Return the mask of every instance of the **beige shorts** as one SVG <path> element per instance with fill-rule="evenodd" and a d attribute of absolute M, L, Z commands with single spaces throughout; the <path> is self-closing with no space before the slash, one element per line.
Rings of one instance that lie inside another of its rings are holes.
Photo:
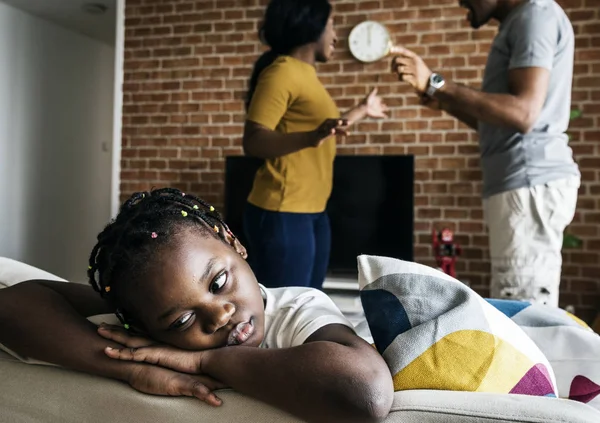
<path fill-rule="evenodd" d="M 558 306 L 560 278 L 561 278 L 563 233 L 566 226 L 571 223 L 574 216 L 580 182 L 579 178 L 568 178 L 529 188 L 523 188 L 502 193 L 484 200 L 484 213 L 489 232 L 492 279 L 491 280 L 491 298 L 526 300 Z"/>

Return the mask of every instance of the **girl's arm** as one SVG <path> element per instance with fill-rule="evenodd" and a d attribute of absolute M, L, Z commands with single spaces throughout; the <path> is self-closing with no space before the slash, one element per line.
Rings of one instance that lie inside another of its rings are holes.
<path fill-rule="evenodd" d="M 24 356 L 95 375 L 111 378 L 127 382 L 139 391 L 158 395 L 173 395 L 194 396 L 214 405 L 221 403 L 209 390 L 224 386 L 206 378 L 179 373 L 172 370 L 150 365 L 112 360 L 102 352 L 107 345 L 118 348 L 123 345 L 108 340 L 98 335 L 96 326 L 87 320 L 87 316 L 111 313 L 115 311 L 89 286 L 80 284 L 49 281 L 28 281 L 0 290 L 0 343 L 17 353 Z"/>
<path fill-rule="evenodd" d="M 290 412 L 307 421 L 340 422 L 366 422 L 380 420 L 388 414 L 393 400 L 393 385 L 389 369 L 377 351 L 353 333 L 348 327 L 336 324 L 323 327 L 310 336 L 303 345 L 285 349 L 268 349 L 239 346 L 228 347 L 200 352 L 191 352 L 163 346 L 134 349 L 106 350 L 107 354 L 114 358 L 159 364 L 182 372 L 206 374 L 220 380 L 237 391 Z M 128 346 L 127 334 L 114 329 L 107 337 Z"/>
<path fill-rule="evenodd" d="M 130 366 L 116 365 L 101 355 L 105 342 L 96 332 L 96 327 L 85 318 L 92 315 L 110 313 L 114 311 L 89 286 L 73 283 L 45 281 L 28 281 L 0 290 L 0 343 L 21 355 L 81 371 L 126 381 Z"/>
<path fill-rule="evenodd" d="M 338 422 L 362 422 L 377 421 L 388 415 L 393 399 L 393 386 L 390 372 L 385 362 L 376 350 L 353 333 L 348 327 L 341 325 L 329 325 L 318 330 L 301 346 L 284 349 L 267 349 L 244 347 L 232 347 L 209 351 L 202 361 L 201 371 L 222 381 L 240 392 L 281 408 L 309 421 Z"/>

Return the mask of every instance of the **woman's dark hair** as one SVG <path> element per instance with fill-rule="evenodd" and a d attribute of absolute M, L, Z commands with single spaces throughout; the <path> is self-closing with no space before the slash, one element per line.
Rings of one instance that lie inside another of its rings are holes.
<path fill-rule="evenodd" d="M 318 41 L 324 31 L 331 13 L 332 7 L 328 0 L 271 0 L 266 10 L 265 15 L 259 34 L 261 41 L 270 47 L 255 63 L 249 83 L 249 88 L 246 99 L 246 109 L 248 109 L 262 71 L 275 61 L 278 56 L 288 54 L 295 48 Z"/>
<path fill-rule="evenodd" d="M 186 194 L 176 189 L 165 188 L 147 192 L 134 193 L 122 206 L 116 218 L 107 225 L 97 238 L 97 243 L 90 256 L 88 270 L 89 281 L 93 288 L 109 301 L 117 310 L 117 316 L 124 325 L 131 321 L 119 300 L 119 289 L 122 283 L 137 283 L 148 274 L 148 265 L 165 246 L 169 247 L 174 238 L 186 228 L 197 229 L 200 235 L 220 239 L 228 243 L 226 232 L 234 240 L 235 238 L 215 208 L 195 196 Z"/>

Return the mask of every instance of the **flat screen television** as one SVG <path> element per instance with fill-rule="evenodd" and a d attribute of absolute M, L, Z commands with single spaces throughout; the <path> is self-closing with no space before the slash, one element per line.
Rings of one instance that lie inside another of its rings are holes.
<path fill-rule="evenodd" d="M 333 275 L 353 275 L 357 273 L 356 257 L 361 254 L 378 255 L 397 258 L 409 261 L 413 260 L 414 197 L 414 157 L 410 155 L 397 156 L 337 156 L 334 163 L 334 174 L 333 189 L 327 208 L 331 224 L 332 240 L 329 273 Z M 262 160 L 244 156 L 234 156 L 226 158 L 225 193 L 224 215 L 227 223 L 240 240 L 246 246 L 243 224 L 243 214 L 247 198 L 252 186 L 255 173 L 262 164 Z"/>

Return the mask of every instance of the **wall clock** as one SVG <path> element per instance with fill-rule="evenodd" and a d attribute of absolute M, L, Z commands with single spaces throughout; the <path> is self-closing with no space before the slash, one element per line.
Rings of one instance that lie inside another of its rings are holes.
<path fill-rule="evenodd" d="M 393 45 L 388 29 L 382 24 L 375 21 L 363 21 L 354 27 L 351 32 L 348 39 L 350 52 L 357 60 L 366 63 L 374 62 L 382 59 L 388 55 L 393 49 Z"/>

